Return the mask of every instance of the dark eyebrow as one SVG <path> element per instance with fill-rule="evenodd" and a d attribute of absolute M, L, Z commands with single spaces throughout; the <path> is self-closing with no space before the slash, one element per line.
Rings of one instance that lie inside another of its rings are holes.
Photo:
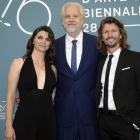
<path fill-rule="evenodd" d="M 39 35 L 39 37 L 44 37 L 41 35 Z M 46 39 L 49 39 L 50 40 L 48 36 Z"/>
<path fill-rule="evenodd" d="M 37 35 L 42 37 L 44 36 L 41 35 Z"/>
<path fill-rule="evenodd" d="M 105 32 L 109 30 L 107 30 L 102 31 Z"/>

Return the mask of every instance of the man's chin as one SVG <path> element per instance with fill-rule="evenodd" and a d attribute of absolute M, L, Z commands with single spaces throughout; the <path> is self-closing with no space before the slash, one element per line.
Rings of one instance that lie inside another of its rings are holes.
<path fill-rule="evenodd" d="M 69 33 L 73 33 L 77 31 L 73 29 L 72 29 L 67 29 L 65 30 Z"/>
<path fill-rule="evenodd" d="M 112 48 L 116 47 L 116 44 L 107 44 L 108 48 Z"/>

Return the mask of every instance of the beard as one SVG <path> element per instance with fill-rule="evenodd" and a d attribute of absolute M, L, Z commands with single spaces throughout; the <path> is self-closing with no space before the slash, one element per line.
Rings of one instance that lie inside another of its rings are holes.
<path fill-rule="evenodd" d="M 113 39 L 117 41 L 113 42 L 115 43 L 113 44 L 106 43 L 106 46 L 109 48 L 114 48 L 119 42 L 115 39 L 117 38 L 113 38 Z M 107 40 L 110 39 L 112 38 L 108 38 Z"/>
<path fill-rule="evenodd" d="M 113 48 L 117 45 L 116 41 L 114 44 L 106 44 L 108 48 Z"/>
<path fill-rule="evenodd" d="M 72 33 L 79 32 L 82 28 L 83 27 L 82 22 L 81 22 L 80 26 L 75 29 L 69 29 L 63 24 L 65 29 L 67 33 Z M 67 23 L 69 24 L 76 25 L 75 23 L 71 22 Z"/>
<path fill-rule="evenodd" d="M 73 33 L 77 31 L 80 31 L 80 28 L 79 30 L 77 29 L 69 29 L 65 28 L 66 32 L 71 33 Z"/>

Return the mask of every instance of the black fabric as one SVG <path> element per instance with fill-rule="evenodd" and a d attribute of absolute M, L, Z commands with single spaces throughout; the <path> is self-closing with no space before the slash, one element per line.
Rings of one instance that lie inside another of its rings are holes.
<path fill-rule="evenodd" d="M 104 102 L 103 100 L 104 106 L 104 113 L 107 114 L 108 112 L 108 88 L 109 76 L 111 64 L 111 62 L 113 55 L 109 55 L 109 60 L 107 66 L 105 79 L 104 92 Z"/>
<path fill-rule="evenodd" d="M 20 99 L 19 107 L 18 108 L 16 112 L 14 120 L 13 125 L 16 135 L 16 140 L 40 140 L 44 139 L 49 140 L 56 140 L 56 122 L 54 110 L 51 96 L 56 84 L 56 79 L 54 73 L 51 68 L 50 64 L 47 62 L 45 62 L 45 75 L 46 75 L 45 79 L 44 88 L 42 89 L 38 89 L 37 82 L 37 77 L 36 73 L 32 59 L 32 57 L 27 57 L 23 65 L 21 70 L 19 79 L 18 88 Z"/>
<path fill-rule="evenodd" d="M 113 87 L 113 97 L 116 108 L 117 113 L 119 114 L 118 116 L 114 115 L 108 115 L 102 114 L 102 119 L 99 111 L 98 115 L 100 119 L 98 119 L 100 125 L 104 130 L 104 132 L 108 132 L 106 137 L 109 137 L 112 133 L 112 129 L 108 129 L 108 127 L 106 127 L 107 123 L 111 125 L 111 123 L 113 128 L 114 134 L 116 131 L 117 135 L 119 135 L 118 130 L 122 130 L 120 136 L 121 138 L 121 135 L 128 135 L 127 137 L 130 135 L 130 138 L 126 138 L 128 139 L 137 140 L 139 136 L 138 132 L 133 138 L 133 131 L 138 131 L 134 129 L 134 128 L 132 124 L 134 124 L 140 128 L 140 53 L 128 50 L 122 49 L 119 58 L 115 73 L 115 77 Z M 98 111 L 100 102 L 99 100 L 101 95 L 101 76 L 103 68 L 106 59 L 106 55 L 104 58 L 100 60 L 98 67 L 97 83 L 96 88 L 96 111 Z M 121 118 L 122 122 L 122 124 L 114 120 L 113 122 L 113 118 Z M 100 137 L 104 140 L 108 140 L 103 133 L 100 133 Z M 106 123 L 107 118 L 104 116 L 107 116 L 112 119 L 107 121 Z M 128 132 L 128 127 L 129 129 L 131 126 L 132 132 L 132 134 L 130 129 Z M 99 133 L 100 132 L 101 129 L 99 129 Z M 105 120 L 105 124 L 104 126 L 104 122 Z M 125 124 L 123 127 L 123 123 Z"/>
<path fill-rule="evenodd" d="M 108 110 L 107 116 L 108 115 L 114 115 L 112 116 L 116 115 L 119 115 L 117 111 L 115 110 Z M 103 108 L 99 108 L 99 112 L 102 113 L 104 113 L 104 109 Z"/>
<path fill-rule="evenodd" d="M 134 127 L 131 123 L 127 123 L 120 115 L 107 115 L 103 113 L 100 113 L 99 111 L 99 115 L 97 119 L 98 119 L 98 132 L 100 140 L 139 140 L 139 131 L 136 129 Z"/>

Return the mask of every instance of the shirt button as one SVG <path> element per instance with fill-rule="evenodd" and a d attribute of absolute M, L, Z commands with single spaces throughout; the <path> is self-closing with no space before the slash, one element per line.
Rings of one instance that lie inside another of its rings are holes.
<path fill-rule="evenodd" d="M 75 92 L 74 95 L 76 94 Z"/>
<path fill-rule="evenodd" d="M 77 79 L 74 79 L 74 81 L 77 81 Z"/>

